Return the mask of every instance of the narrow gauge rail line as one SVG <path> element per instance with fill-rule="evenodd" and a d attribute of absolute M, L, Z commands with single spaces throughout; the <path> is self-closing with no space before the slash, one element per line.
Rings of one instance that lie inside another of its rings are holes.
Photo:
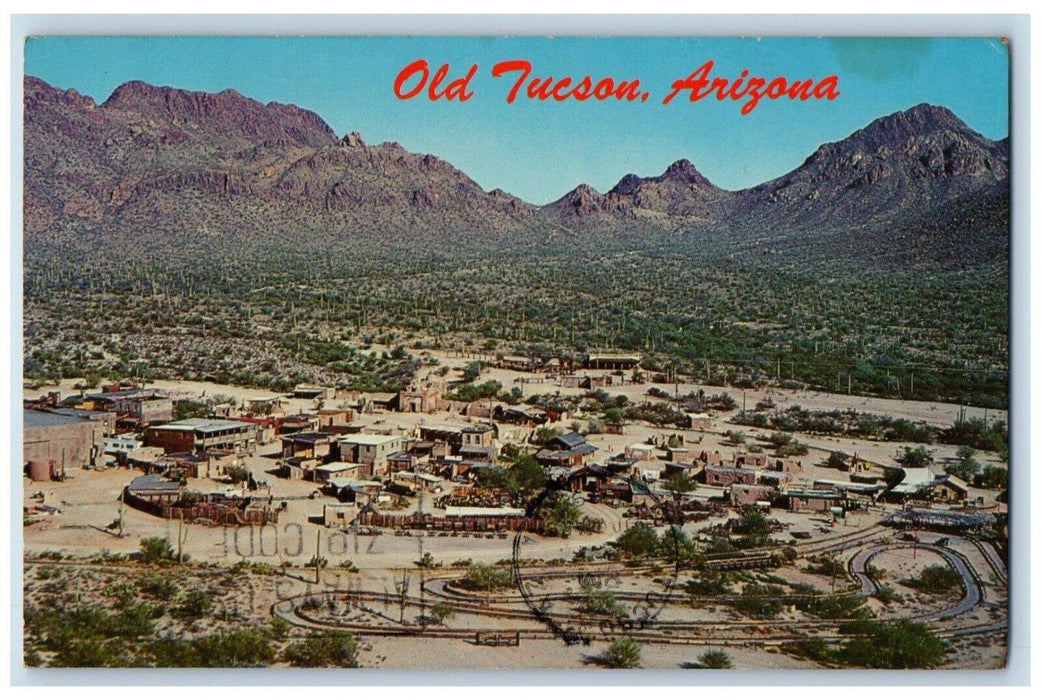
<path fill-rule="evenodd" d="M 547 610 L 542 612 L 546 619 L 578 627 L 586 639 L 610 639 L 623 635 L 651 643 L 702 643 L 706 640 L 766 644 L 803 638 L 807 631 L 817 632 L 814 637 L 842 639 L 837 630 L 845 620 L 798 621 L 786 622 L 751 621 L 729 622 L 655 621 L 644 627 L 639 620 L 622 622 L 575 617 L 567 612 L 554 613 Z M 352 591 L 304 595 L 282 601 L 273 607 L 272 612 L 297 625 L 302 620 L 308 626 L 347 628 L 362 633 L 467 638 L 478 633 L 515 632 L 526 638 L 551 638 L 557 635 L 547 628 L 526 629 L 446 629 L 397 625 L 375 625 L 316 620 L 300 611 L 300 601 L 322 599 L 342 595 L 349 600 L 362 596 L 375 602 L 416 605 L 425 601 L 388 593 Z M 938 553 L 962 576 L 965 594 L 955 606 L 900 619 L 934 621 L 959 615 L 978 605 L 982 600 L 980 576 L 962 554 L 928 544 L 909 545 L 901 543 L 880 545 L 860 552 L 849 563 L 850 571 L 861 584 L 861 590 L 869 594 L 877 589 L 877 584 L 866 572 L 871 559 L 882 551 L 917 546 Z M 517 619 L 529 619 L 532 611 L 474 603 L 460 602 L 455 605 L 460 611 Z M 1007 627 L 1007 622 L 972 625 L 939 631 L 946 637 L 975 635 L 999 631 Z M 574 594 L 563 594 L 562 600 L 574 599 Z M 690 636 L 696 631 L 696 639 Z"/>

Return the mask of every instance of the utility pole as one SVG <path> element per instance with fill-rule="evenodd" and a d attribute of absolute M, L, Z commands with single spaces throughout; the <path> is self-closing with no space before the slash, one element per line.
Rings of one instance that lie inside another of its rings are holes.
<path fill-rule="evenodd" d="M 178 561 L 179 565 L 183 565 L 183 545 L 186 539 L 186 533 L 183 528 L 184 521 L 183 520 L 183 512 L 182 512 L 179 519 L 178 546 Z"/>
<path fill-rule="evenodd" d="M 320 553 L 320 539 L 321 533 L 319 529 L 316 533 L 315 569 L 315 583 L 320 584 L 320 570 L 321 566 Z"/>
<path fill-rule="evenodd" d="M 425 599 L 425 571 L 421 570 L 420 573 L 421 578 L 420 587 L 420 618 L 422 626 L 426 628 L 427 621 Z"/>
<path fill-rule="evenodd" d="M 399 619 L 402 624 L 404 621 L 404 609 L 405 609 L 407 593 L 409 589 L 410 582 L 407 576 L 407 571 L 403 569 L 402 574 L 402 580 L 399 589 Z"/>

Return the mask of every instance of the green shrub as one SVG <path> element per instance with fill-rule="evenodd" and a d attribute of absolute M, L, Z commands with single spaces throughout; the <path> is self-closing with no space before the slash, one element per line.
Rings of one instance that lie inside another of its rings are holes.
<path fill-rule="evenodd" d="M 143 561 L 150 563 L 157 563 L 172 560 L 174 557 L 174 551 L 168 539 L 157 537 L 143 538 L 140 542 L 140 556 Z"/>
<path fill-rule="evenodd" d="M 460 586 L 468 590 L 491 592 L 509 587 L 512 582 L 512 575 L 510 571 L 493 566 L 476 563 L 470 565 L 465 576 L 457 581 Z"/>
<path fill-rule="evenodd" d="M 733 667 L 732 659 L 729 654 L 721 650 L 708 650 L 701 654 L 698 659 L 703 668 L 712 669 L 729 669 Z"/>
<path fill-rule="evenodd" d="M 934 564 L 924 568 L 916 578 L 910 579 L 904 583 L 926 593 L 944 593 L 959 588 L 962 584 L 961 576 L 948 566 L 941 564 Z"/>
<path fill-rule="evenodd" d="M 602 655 L 595 660 L 604 667 L 615 669 L 631 669 L 639 667 L 641 660 L 641 650 L 638 644 L 631 638 L 625 638 L 613 642 Z"/>
<path fill-rule="evenodd" d="M 326 667 L 352 668 L 357 666 L 357 643 L 352 634 L 332 631 L 326 631 L 288 646 L 283 655 L 285 660 L 292 666 L 313 668 Z"/>

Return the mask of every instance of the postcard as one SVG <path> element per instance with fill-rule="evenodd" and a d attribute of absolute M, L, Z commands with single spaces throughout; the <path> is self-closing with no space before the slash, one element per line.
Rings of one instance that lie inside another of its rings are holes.
<path fill-rule="evenodd" d="M 26 667 L 124 668 L 653 669 L 702 669 L 1003 669 L 1009 649 L 1010 52 L 1001 37 L 101 36 L 34 35 L 24 43 L 23 152 L 22 640 Z"/>

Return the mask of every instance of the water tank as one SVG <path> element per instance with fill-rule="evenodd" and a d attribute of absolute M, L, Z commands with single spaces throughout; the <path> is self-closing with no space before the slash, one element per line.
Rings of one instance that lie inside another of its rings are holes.
<path fill-rule="evenodd" d="M 34 481 L 49 481 L 51 478 L 53 460 L 29 460 L 29 477 Z"/>

